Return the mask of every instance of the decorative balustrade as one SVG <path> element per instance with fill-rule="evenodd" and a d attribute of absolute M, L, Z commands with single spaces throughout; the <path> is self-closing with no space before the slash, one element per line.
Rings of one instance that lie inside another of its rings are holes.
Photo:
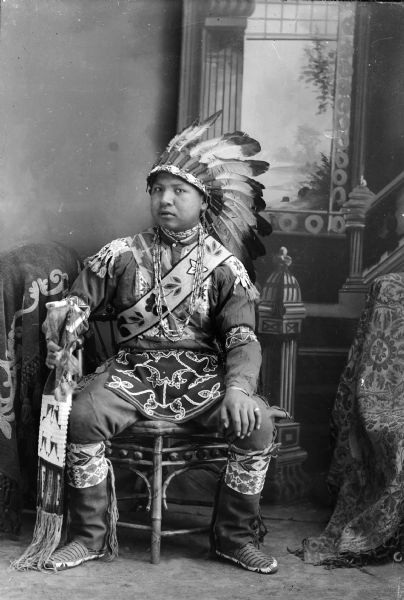
<path fill-rule="evenodd" d="M 339 234 L 344 235 L 346 230 L 344 216 L 340 211 L 333 211 L 331 212 L 323 210 L 288 209 L 275 209 L 267 208 L 264 213 L 271 222 L 274 231 L 285 233 L 291 233 L 315 235 L 322 234 Z"/>

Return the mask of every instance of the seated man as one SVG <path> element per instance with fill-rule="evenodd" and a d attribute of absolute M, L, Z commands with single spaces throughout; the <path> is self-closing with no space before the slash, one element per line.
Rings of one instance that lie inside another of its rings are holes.
<path fill-rule="evenodd" d="M 268 165 L 262 161 L 240 160 L 259 151 L 259 144 L 241 132 L 209 142 L 196 142 L 217 115 L 201 125 L 192 126 L 174 138 L 147 178 L 154 228 L 133 237 L 113 241 L 88 260 L 85 267 L 71 288 L 68 300 L 87 313 L 109 303 L 117 313 L 120 350 L 104 371 L 91 380 L 74 398 L 70 418 L 66 463 L 69 488 L 70 542 L 53 553 L 45 567 L 57 570 L 76 566 L 86 561 L 116 555 L 116 539 L 110 518 L 111 504 L 104 442 L 140 419 L 161 419 L 181 423 L 191 419 L 208 431 L 224 431 L 229 444 L 228 462 L 216 503 L 213 527 L 214 552 L 217 556 L 259 573 L 274 573 L 277 569 L 277 560 L 262 553 L 254 542 L 253 522 L 258 518 L 260 497 L 271 455 L 275 451 L 273 418 L 286 415 L 255 395 L 261 362 L 260 346 L 254 332 L 256 291 L 242 263 L 206 230 L 206 220 L 215 226 L 214 201 L 224 224 L 229 213 L 237 216 L 237 193 L 262 194 L 262 187 L 245 173 L 266 169 Z M 46 364 L 51 368 L 58 364 L 61 348 L 50 339 Z M 244 206 L 240 209 L 243 219 L 228 227 L 243 227 L 246 231 L 252 221 L 250 212 Z"/>

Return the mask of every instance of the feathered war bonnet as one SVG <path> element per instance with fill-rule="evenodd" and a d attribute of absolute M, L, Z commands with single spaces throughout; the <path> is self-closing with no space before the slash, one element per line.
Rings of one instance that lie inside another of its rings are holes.
<path fill-rule="evenodd" d="M 270 163 L 252 159 L 261 149 L 259 142 L 240 131 L 225 134 L 211 139 L 201 140 L 201 138 L 223 112 L 219 111 L 202 122 L 196 121 L 179 133 L 172 139 L 159 159 L 153 166 L 147 178 L 148 190 L 159 172 L 166 172 L 183 179 L 195 187 L 207 197 L 208 205 L 205 215 L 207 231 L 218 240 L 243 263 L 250 275 L 254 279 L 253 260 L 265 254 L 265 248 L 257 234 L 268 235 L 272 230 L 271 224 L 257 214 L 266 207 L 263 198 L 264 185 L 253 178 L 267 171 Z"/>

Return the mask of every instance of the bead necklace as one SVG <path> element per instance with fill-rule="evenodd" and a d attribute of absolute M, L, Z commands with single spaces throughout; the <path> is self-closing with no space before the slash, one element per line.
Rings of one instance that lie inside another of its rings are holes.
<path fill-rule="evenodd" d="M 169 230 L 163 226 L 160 226 L 160 230 L 170 239 L 177 241 L 183 241 L 191 237 L 196 234 L 199 230 L 199 225 L 197 225 L 190 229 L 183 231 L 178 232 Z"/>
<path fill-rule="evenodd" d="M 197 256 L 195 268 L 193 275 L 192 288 L 189 303 L 186 309 L 187 315 L 185 319 L 181 319 L 168 310 L 166 317 L 163 317 L 163 305 L 165 305 L 165 297 L 161 273 L 161 236 L 160 229 L 157 229 L 154 238 L 152 252 L 154 279 L 154 286 L 157 291 L 156 304 L 157 312 L 159 319 L 159 335 L 165 337 L 171 341 L 177 341 L 181 340 L 185 329 L 187 327 L 192 316 L 195 311 L 198 299 L 202 295 L 205 243 L 204 245 L 205 231 L 200 223 L 198 229 Z M 166 318 L 170 314 L 176 326 L 175 330 L 169 328 Z"/>

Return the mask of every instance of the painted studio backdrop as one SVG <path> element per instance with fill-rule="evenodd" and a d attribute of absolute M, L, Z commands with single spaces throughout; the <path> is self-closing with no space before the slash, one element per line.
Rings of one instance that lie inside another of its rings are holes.
<path fill-rule="evenodd" d="M 57 240 L 74 247 L 82 254 L 88 254 L 111 239 L 140 230 L 149 224 L 148 199 L 145 189 L 145 176 L 158 153 L 175 131 L 181 42 L 181 2 L 174 0 L 50 0 L 8 0 L 1 4 L 0 101 L 1 174 L 0 195 L 0 249 L 5 250 L 18 241 Z"/>
<path fill-rule="evenodd" d="M 337 388 L 368 288 L 376 277 L 388 272 L 404 270 L 404 162 L 404 41 L 404 3 L 334 2 L 296 0 L 2 0 L 1 5 L 0 50 L 0 253 L 23 243 L 54 242 L 65 245 L 83 259 L 114 238 L 131 235 L 151 225 L 145 176 L 174 133 L 196 119 L 223 110 L 212 134 L 243 128 L 262 142 L 262 158 L 272 164 L 264 179 L 266 208 L 262 216 L 272 223 L 273 233 L 263 239 L 268 254 L 256 261 L 257 281 L 265 307 L 271 311 L 279 250 L 291 257 L 287 281 L 299 302 L 299 325 L 284 338 L 291 342 L 287 390 L 283 386 L 276 357 L 289 355 L 270 338 L 278 326 L 292 327 L 287 315 L 294 315 L 286 293 L 283 317 L 274 324 L 261 318 L 258 333 L 264 349 L 263 380 L 276 403 L 288 402 L 298 424 L 291 438 L 307 472 L 326 472 L 331 454 L 329 419 Z"/>

